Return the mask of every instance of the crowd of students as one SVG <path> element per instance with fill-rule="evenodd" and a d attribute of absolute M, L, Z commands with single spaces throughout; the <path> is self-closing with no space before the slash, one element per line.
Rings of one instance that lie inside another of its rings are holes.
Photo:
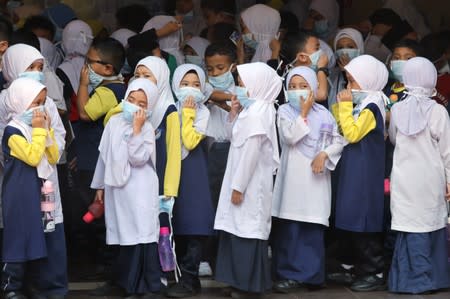
<path fill-rule="evenodd" d="M 68 291 L 67 258 L 78 259 L 84 246 L 107 284 L 90 292 L 99 297 L 117 292 L 126 298 L 191 297 L 201 292 L 200 274 L 205 272 L 229 286 L 223 292 L 234 298 L 259 298 L 270 290 L 285 294 L 305 287 L 312 290 L 324 287 L 327 281 L 349 285 L 353 291 L 388 291 L 396 293 L 428 293 L 450 288 L 448 205 L 450 198 L 450 84 L 450 32 L 424 34 L 422 23 L 400 15 L 388 6 L 373 12 L 367 21 L 354 25 L 341 24 L 337 0 L 287 1 L 280 11 L 260 2 L 237 11 L 234 1 L 201 1 L 202 16 L 195 11 L 193 0 L 177 0 L 175 14 L 151 16 L 139 5 L 125 6 L 116 13 L 119 29 L 109 35 L 103 28 L 95 32 L 66 6 L 59 4 L 25 20 L 22 28 L 15 30 L 6 18 L 0 20 L 1 73 L 4 85 L 0 94 L 2 246 L 1 286 L 5 299 L 65 298 Z M 174 272 L 162 272 L 158 244 L 160 227 L 169 228 L 177 264 Z M 55 229 L 49 232 L 43 228 L 41 194 L 45 180 L 55 185 Z M 90 224 L 82 223 L 82 216 L 92 202 L 105 206 L 104 216 Z M 54 28 L 62 28 L 60 41 Z"/>

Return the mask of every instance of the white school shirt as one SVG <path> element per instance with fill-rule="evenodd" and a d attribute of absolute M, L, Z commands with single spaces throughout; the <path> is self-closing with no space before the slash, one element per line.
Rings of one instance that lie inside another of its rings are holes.
<path fill-rule="evenodd" d="M 207 134 L 208 136 L 212 137 L 211 143 L 216 142 L 222 143 L 224 142 L 228 142 L 229 138 L 228 133 L 226 127 L 228 119 L 228 112 L 216 105 L 211 103 L 207 105 L 210 111 L 210 118 L 208 123 Z M 233 84 L 228 90 L 223 92 L 234 94 L 235 87 Z"/>

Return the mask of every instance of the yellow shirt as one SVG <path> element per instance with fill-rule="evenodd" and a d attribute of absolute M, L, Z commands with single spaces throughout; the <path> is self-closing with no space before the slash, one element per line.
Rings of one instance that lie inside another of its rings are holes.
<path fill-rule="evenodd" d="M 183 144 L 186 149 L 190 151 L 194 149 L 206 136 L 196 131 L 194 126 L 194 122 L 196 115 L 196 110 L 191 108 L 182 108 L 182 126 L 181 135 Z"/>
<path fill-rule="evenodd" d="M 363 109 L 356 120 L 354 118 L 352 113 L 353 111 L 353 102 L 340 102 L 332 105 L 332 112 L 336 120 L 341 132 L 346 139 L 350 143 L 357 143 L 373 130 L 376 128 L 376 120 L 374 114 L 368 109 Z"/>
<path fill-rule="evenodd" d="M 114 92 L 110 89 L 101 85 L 100 87 L 96 88 L 95 91 L 89 99 L 87 103 L 84 108 L 86 113 L 92 121 L 95 121 L 106 115 L 110 110 L 117 106 L 117 100 Z"/>

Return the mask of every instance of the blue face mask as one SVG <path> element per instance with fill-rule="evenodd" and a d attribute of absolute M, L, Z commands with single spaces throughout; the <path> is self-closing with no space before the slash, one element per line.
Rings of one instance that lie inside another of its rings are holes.
<path fill-rule="evenodd" d="M 351 90 L 352 94 L 353 102 L 355 105 L 359 105 L 367 96 L 367 93 L 359 90 Z"/>
<path fill-rule="evenodd" d="M 164 196 L 160 196 L 160 200 L 159 211 L 161 213 L 166 213 L 170 215 L 172 215 L 172 212 L 174 204 L 175 201 L 173 197 L 167 199 L 166 200 Z"/>
<path fill-rule="evenodd" d="M 199 89 L 191 87 L 181 87 L 175 94 L 177 98 L 180 102 L 184 102 L 188 96 L 192 96 L 193 97 L 195 102 L 197 103 L 201 103 L 204 101 L 205 97 L 204 95 Z"/>
<path fill-rule="evenodd" d="M 235 89 L 235 92 L 240 104 L 244 109 L 249 107 L 250 106 L 254 103 L 255 103 L 255 100 L 249 99 L 247 91 L 248 90 L 244 87 L 237 86 Z"/>
<path fill-rule="evenodd" d="M 122 115 L 126 122 L 131 123 L 133 123 L 134 116 L 135 112 L 139 111 L 141 108 L 138 106 L 134 104 L 127 101 L 128 100 L 123 100 L 122 103 L 122 108 L 123 112 Z"/>
<path fill-rule="evenodd" d="M 391 73 L 394 79 L 399 80 L 397 81 L 402 82 L 403 80 L 403 76 L 402 78 L 403 73 L 403 69 L 407 61 L 405 60 L 392 60 L 391 63 Z"/>
<path fill-rule="evenodd" d="M 101 82 L 105 80 L 106 79 L 102 76 L 98 74 L 93 70 L 89 64 L 88 63 L 89 76 L 89 80 L 90 84 L 89 84 L 93 89 L 97 87 L 97 86 L 101 84 Z"/>
<path fill-rule="evenodd" d="M 301 111 L 300 100 L 301 98 L 303 101 L 307 100 L 308 97 L 310 93 L 310 90 L 302 89 L 299 89 L 295 90 L 288 90 L 287 93 L 287 99 L 290 105 L 296 109 L 300 111 Z"/>
<path fill-rule="evenodd" d="M 198 66 L 203 67 L 203 60 L 200 56 L 186 55 L 185 56 L 185 63 L 188 63 L 193 64 Z"/>
<path fill-rule="evenodd" d="M 251 33 L 247 33 L 242 35 L 243 42 L 249 47 L 253 49 L 256 49 L 258 45 L 258 43 L 257 41 L 253 39 L 253 34 Z"/>
<path fill-rule="evenodd" d="M 132 74 L 133 72 L 133 70 L 129 64 L 127 60 L 126 58 L 123 66 L 121 70 L 121 74 Z"/>
<path fill-rule="evenodd" d="M 358 49 L 347 48 L 343 48 L 343 49 L 336 50 L 336 52 L 335 53 L 337 58 L 339 58 L 344 55 L 347 55 L 349 58 L 351 60 L 359 56 L 360 54 L 360 50 Z"/>
<path fill-rule="evenodd" d="M 32 79 L 41 83 L 43 83 L 45 78 L 44 73 L 39 71 L 27 71 L 27 72 L 20 73 L 18 77 L 21 78 L 28 78 Z"/>
<path fill-rule="evenodd" d="M 221 75 L 217 76 L 210 76 L 208 79 L 210 84 L 216 89 L 223 91 L 227 90 L 232 86 L 235 84 L 234 78 L 230 70 L 225 73 Z"/>
<path fill-rule="evenodd" d="M 311 59 L 311 63 L 310 67 L 314 70 L 317 70 L 317 65 L 320 58 L 322 54 L 322 50 L 320 49 L 318 50 L 310 55 L 309 54 L 310 61 Z"/>
<path fill-rule="evenodd" d="M 37 110 L 44 112 L 45 110 L 43 105 L 29 109 L 24 112 L 19 116 L 20 120 L 29 126 L 33 125 L 32 124 L 32 120 L 34 111 Z"/>
<path fill-rule="evenodd" d="M 328 31 L 328 21 L 325 19 L 321 19 L 323 20 L 315 21 L 314 27 L 314 31 L 317 35 L 321 36 L 325 35 Z"/>

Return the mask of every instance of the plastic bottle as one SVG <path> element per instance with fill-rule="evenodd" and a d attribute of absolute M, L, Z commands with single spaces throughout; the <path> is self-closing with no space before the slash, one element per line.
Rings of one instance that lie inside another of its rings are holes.
<path fill-rule="evenodd" d="M 90 223 L 99 218 L 103 216 L 104 212 L 104 204 L 101 202 L 97 200 L 95 200 L 88 208 L 88 212 L 86 212 L 82 219 L 86 223 Z"/>
<path fill-rule="evenodd" d="M 332 124 L 322 123 L 320 129 L 320 134 L 316 147 L 316 153 L 318 153 L 325 150 L 332 142 L 332 136 L 333 126 Z"/>
<path fill-rule="evenodd" d="M 45 234 L 46 233 L 55 231 L 55 195 L 53 185 L 50 180 L 45 181 L 41 190 L 41 209 L 43 226 Z"/>
<path fill-rule="evenodd" d="M 161 267 L 164 272 L 174 271 L 175 269 L 175 261 L 171 245 L 170 238 L 169 228 L 167 227 L 161 227 L 160 229 L 160 233 L 158 247 L 160 261 Z"/>

